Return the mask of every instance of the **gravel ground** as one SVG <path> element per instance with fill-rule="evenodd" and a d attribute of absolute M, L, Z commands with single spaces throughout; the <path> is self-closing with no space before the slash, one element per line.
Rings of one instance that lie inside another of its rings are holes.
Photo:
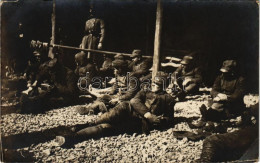
<path fill-rule="evenodd" d="M 135 133 L 131 135 L 127 134 L 123 134 L 116 136 L 106 137 L 98 139 L 91 139 L 75 144 L 74 148 L 68 149 L 58 147 L 53 140 L 44 143 L 34 144 L 24 148 L 16 149 L 19 152 L 30 152 L 37 162 L 108 162 L 186 162 L 190 162 L 200 157 L 203 140 L 195 142 L 187 140 L 187 138 L 178 141 L 173 135 L 173 131 L 189 131 L 196 132 L 196 129 L 190 129 L 186 121 L 180 121 L 174 127 L 164 131 L 153 130 L 150 135 L 137 134 Z M 35 115 L 29 114 L 18 114 L 14 113 L 1 116 L 1 132 L 2 136 L 5 136 L 28 132 L 39 131 L 63 125 L 72 126 L 70 125 L 83 124 L 94 120 L 100 115 L 94 115 L 90 116 L 77 114 L 75 109 L 81 105 L 73 106 L 61 108 L 49 111 L 44 114 L 39 114 Z M 202 104 L 207 104 L 208 95 L 200 95 L 202 96 L 188 97 L 188 100 L 184 102 L 180 102 L 175 105 L 175 118 L 194 118 L 194 122 L 200 117 L 199 108 Z M 234 129 L 230 129 L 231 132 Z"/>

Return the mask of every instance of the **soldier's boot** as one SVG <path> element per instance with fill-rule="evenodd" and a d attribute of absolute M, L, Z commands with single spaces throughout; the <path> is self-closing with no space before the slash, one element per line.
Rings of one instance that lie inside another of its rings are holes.
<path fill-rule="evenodd" d="M 203 119 L 206 119 L 207 115 L 207 108 L 204 104 L 198 109 L 200 109 L 200 113 L 201 113 Z"/>
<path fill-rule="evenodd" d="M 57 145 L 65 148 L 70 148 L 75 144 L 81 141 L 83 141 L 90 138 L 96 138 L 104 136 L 106 136 L 113 133 L 113 126 L 107 123 L 102 123 L 104 124 L 95 125 L 97 126 L 92 126 L 82 129 L 75 133 L 69 134 L 71 135 L 56 136 L 55 143 L 56 141 Z"/>
<path fill-rule="evenodd" d="M 107 108 L 105 104 L 103 102 L 97 101 L 92 102 L 94 103 L 89 104 L 86 106 L 78 108 L 77 111 L 80 115 L 82 115 L 91 114 L 89 115 L 95 114 L 99 112 L 107 112 Z"/>
<path fill-rule="evenodd" d="M 112 124 L 123 123 L 130 114 L 131 110 L 130 104 L 127 102 L 122 102 L 118 104 L 113 108 L 111 109 L 107 112 L 101 115 L 101 116 L 96 122 L 96 124 L 108 123 Z"/>

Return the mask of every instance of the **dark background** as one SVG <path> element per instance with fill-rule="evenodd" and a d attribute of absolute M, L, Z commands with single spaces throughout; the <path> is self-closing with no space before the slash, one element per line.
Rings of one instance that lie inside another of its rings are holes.
<path fill-rule="evenodd" d="M 258 92 L 259 57 L 258 52 L 259 39 L 258 5 L 252 1 L 234 1 L 230 2 L 226 1 L 182 1 L 172 2 L 164 0 L 162 40 L 162 55 L 181 57 L 187 52 L 197 52 L 198 64 L 204 68 L 204 80 L 205 84 L 210 86 L 218 73 L 224 59 L 237 59 L 240 65 L 242 73 L 247 77 L 250 91 Z M 106 26 L 106 35 L 104 45 L 104 50 L 129 53 L 136 48 L 142 49 L 145 55 L 153 55 L 153 49 L 155 28 L 156 8 L 156 0 L 128 0 L 124 1 L 114 0 L 97 0 L 93 1 L 77 0 L 56 0 L 56 44 L 61 42 L 65 45 L 78 47 L 81 42 L 84 32 L 85 21 L 88 20 L 90 3 L 94 5 L 97 17 L 104 19 Z M 16 3 L 12 2 L 2 4 L 1 9 L 1 64 L 2 68 L 12 60 L 16 60 L 17 64 L 17 70 L 21 71 L 25 68 L 27 59 L 32 55 L 32 49 L 28 46 L 31 40 L 40 40 L 46 42 L 50 42 L 51 32 L 51 23 L 52 1 L 36 0 L 20 0 Z M 64 50 L 64 64 L 74 70 L 74 57 L 75 51 Z M 25 34 L 23 38 L 18 38 L 21 33 Z M 175 51 L 185 51 L 184 54 Z M 19 28 L 19 23 L 23 24 Z"/>

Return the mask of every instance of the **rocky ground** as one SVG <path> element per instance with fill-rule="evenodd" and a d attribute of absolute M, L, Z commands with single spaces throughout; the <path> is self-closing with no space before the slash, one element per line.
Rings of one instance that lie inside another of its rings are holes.
<path fill-rule="evenodd" d="M 22 157 L 27 157 L 26 154 L 30 155 L 31 159 L 37 162 L 113 162 L 190 162 L 199 158 L 201 153 L 203 140 L 195 142 L 194 141 L 190 141 L 186 138 L 180 139 L 176 139 L 173 134 L 173 131 L 191 131 L 197 133 L 197 129 L 190 129 L 187 123 L 189 121 L 197 122 L 200 116 L 199 108 L 202 104 L 206 104 L 209 97 L 209 95 L 198 95 L 200 96 L 187 97 L 186 102 L 178 102 L 175 106 L 175 116 L 178 121 L 173 128 L 170 128 L 164 131 L 153 130 L 150 135 L 139 134 L 135 133 L 131 134 L 123 134 L 116 136 L 106 137 L 98 139 L 90 139 L 76 144 L 72 147 L 68 149 L 59 147 L 55 142 L 54 139 L 41 143 L 34 143 L 27 146 L 16 149 L 13 151 L 20 153 Z M 39 114 L 35 115 L 31 114 L 18 114 L 14 113 L 3 115 L 1 117 L 1 136 L 7 136 L 24 133 L 30 133 L 36 131 L 43 131 L 47 129 L 59 126 L 70 126 L 94 121 L 99 115 L 79 115 L 75 109 L 81 105 L 73 106 L 61 108 L 49 111 L 44 114 Z M 235 130 L 231 128 L 230 131 Z M 28 159 L 27 161 L 32 161 Z"/>

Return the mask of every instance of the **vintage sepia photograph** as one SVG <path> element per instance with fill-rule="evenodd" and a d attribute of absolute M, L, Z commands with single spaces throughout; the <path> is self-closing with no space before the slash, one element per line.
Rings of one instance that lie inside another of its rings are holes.
<path fill-rule="evenodd" d="M 259 0 L 107 0 L 0 0 L 1 37 L 0 41 L 1 73 L 0 144 L 1 162 L 173 162 L 189 162 L 201 163 L 208 162 L 259 162 Z"/>

